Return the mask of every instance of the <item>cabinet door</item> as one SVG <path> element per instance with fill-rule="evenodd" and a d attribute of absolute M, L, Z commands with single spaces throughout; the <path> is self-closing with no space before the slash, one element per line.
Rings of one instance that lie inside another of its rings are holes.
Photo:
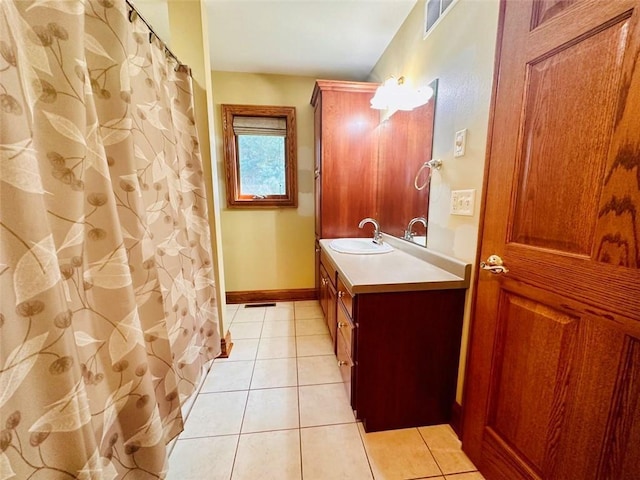
<path fill-rule="evenodd" d="M 343 92 L 329 91 L 322 94 L 322 143 L 321 147 L 322 161 L 320 169 L 321 193 L 321 238 L 362 237 L 371 235 L 370 229 L 359 229 L 358 224 L 364 217 L 376 217 L 376 190 L 378 138 L 377 128 L 379 121 L 379 112 L 370 108 L 370 102 L 373 92 Z"/>
<path fill-rule="evenodd" d="M 338 301 L 336 308 L 338 330 L 336 334 L 337 339 L 336 350 L 336 354 L 338 358 L 338 362 L 347 393 L 349 396 L 352 408 L 355 409 L 356 401 L 355 395 L 356 387 L 355 389 L 357 373 L 355 358 L 355 347 L 354 343 L 355 337 L 353 334 L 354 328 L 354 324 L 352 320 L 341 301 Z"/>
<path fill-rule="evenodd" d="M 337 337 L 336 354 L 344 388 L 350 401 L 350 405 L 354 408 L 356 404 L 354 396 L 353 380 L 355 377 L 355 366 L 351 358 L 348 353 L 349 348 L 346 346 L 344 337 L 338 333 Z"/>
<path fill-rule="evenodd" d="M 328 282 L 327 295 L 327 311 L 325 312 L 326 318 L 327 323 L 332 340 L 333 344 L 334 352 L 336 348 L 337 324 L 337 297 L 335 288 L 331 282 Z"/>
<path fill-rule="evenodd" d="M 322 263 L 320 263 L 319 270 L 320 275 L 319 298 L 319 302 L 324 314 L 325 319 L 329 318 L 328 317 L 328 294 L 330 281 L 326 270 Z"/>
<path fill-rule="evenodd" d="M 339 301 L 336 309 L 338 325 L 341 325 L 336 334 L 337 339 L 336 346 L 336 355 L 338 358 L 338 364 L 343 383 L 351 404 L 351 408 L 355 410 L 356 406 L 356 377 L 357 373 L 356 366 L 354 359 L 353 328 L 353 322 Z"/>
<path fill-rule="evenodd" d="M 322 102 L 319 97 L 315 106 L 314 113 L 314 185 L 315 207 L 315 230 L 316 240 L 322 239 L 322 175 L 322 134 Z"/>

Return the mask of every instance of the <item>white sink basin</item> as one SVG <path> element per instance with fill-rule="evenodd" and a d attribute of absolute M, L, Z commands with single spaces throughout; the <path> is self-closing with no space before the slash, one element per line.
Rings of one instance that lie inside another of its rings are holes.
<path fill-rule="evenodd" d="M 354 254 L 378 254 L 391 252 L 393 249 L 389 244 L 383 244 L 379 245 L 374 243 L 370 238 L 343 238 L 341 239 L 335 239 L 330 242 L 329 246 L 334 250 L 341 253 Z"/>

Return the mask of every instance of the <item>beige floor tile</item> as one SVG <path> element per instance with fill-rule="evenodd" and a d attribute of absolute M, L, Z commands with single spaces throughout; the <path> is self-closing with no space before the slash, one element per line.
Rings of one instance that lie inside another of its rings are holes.
<path fill-rule="evenodd" d="M 281 307 L 277 306 L 266 309 L 265 321 L 272 322 L 270 321 L 274 321 L 295 320 L 294 311 L 293 307 Z"/>
<path fill-rule="evenodd" d="M 274 308 L 284 308 L 293 310 L 294 308 L 294 301 L 285 301 L 281 302 L 276 302 L 276 307 Z"/>
<path fill-rule="evenodd" d="M 441 472 L 438 466 L 417 429 L 415 428 L 369 433 L 365 433 L 362 423 L 358 423 L 359 428 L 374 476 L 378 480 L 401 480 L 426 477 L 441 476 Z"/>
<path fill-rule="evenodd" d="M 233 318 L 238 310 L 239 305 L 235 304 L 237 305 L 228 305 L 225 307 L 226 315 L 226 320 L 229 324 L 233 319 Z"/>
<path fill-rule="evenodd" d="M 236 340 L 243 339 L 247 339 L 260 338 L 263 326 L 263 322 L 234 322 L 229 329 L 231 333 L 231 338 Z"/>
<path fill-rule="evenodd" d="M 461 449 L 461 444 L 455 433 L 449 425 L 436 425 L 434 426 L 420 427 L 419 431 L 427 444 L 440 468 L 445 475 L 450 474 L 473 471 L 478 470 L 464 453 Z"/>
<path fill-rule="evenodd" d="M 319 356 L 300 357 L 297 361 L 298 375 L 298 385 L 310 385 L 328 383 L 340 383 L 342 379 L 335 355 L 323 355 Z"/>
<path fill-rule="evenodd" d="M 485 480 L 484 476 L 479 472 L 470 472 L 466 473 L 456 474 L 450 475 L 446 475 L 446 480 Z"/>
<path fill-rule="evenodd" d="M 329 332 L 326 321 L 322 318 L 316 318 L 312 319 L 296 320 L 296 336 L 311 335 L 317 335 L 328 334 Z"/>
<path fill-rule="evenodd" d="M 214 361 L 201 390 L 201 393 L 222 392 L 227 391 L 248 390 L 250 385 L 254 366 L 254 361 L 219 362 L 218 360 Z"/>
<path fill-rule="evenodd" d="M 245 308 L 241 306 L 236 313 L 233 319 L 234 323 L 241 322 L 248 322 L 263 321 L 265 316 L 266 311 L 266 307 L 249 308 Z"/>
<path fill-rule="evenodd" d="M 212 437 L 178 440 L 169 459 L 169 468 L 167 480 L 200 480 L 204 479 L 211 480 L 230 480 L 238 439 L 238 435 Z"/>
<path fill-rule="evenodd" d="M 239 434 L 247 399 L 247 390 L 237 392 L 209 393 L 198 395 L 185 424 L 184 430 L 180 435 L 179 439 L 220 435 Z"/>
<path fill-rule="evenodd" d="M 295 336 L 295 322 L 292 320 L 286 320 L 284 321 L 265 321 L 262 331 L 262 338 L 285 337 L 291 337 Z"/>
<path fill-rule="evenodd" d="M 300 426 L 304 427 L 335 424 L 356 422 L 348 398 L 342 382 L 333 384 L 313 385 L 299 387 L 300 417 Z"/>
<path fill-rule="evenodd" d="M 295 309 L 304 308 L 308 307 L 319 306 L 319 301 L 317 300 L 305 300 L 303 301 L 295 301 L 294 304 Z"/>
<path fill-rule="evenodd" d="M 246 409 L 242 426 L 242 433 L 248 433 L 264 431 L 297 428 L 299 427 L 298 413 L 298 395 L 296 386 L 295 387 L 281 388 L 257 390 L 251 390 L 248 397 Z"/>
<path fill-rule="evenodd" d="M 296 344 L 295 337 L 275 337 L 271 338 L 261 338 L 256 359 L 287 358 L 296 356 Z"/>
<path fill-rule="evenodd" d="M 196 399 L 197 399 L 197 395 L 192 395 L 185 398 L 181 396 L 181 413 L 184 419 L 186 419 L 194 404 Z"/>
<path fill-rule="evenodd" d="M 297 386 L 297 363 L 296 358 L 285 358 L 279 359 L 256 360 L 255 367 L 251 383 L 251 389 L 258 389 Z"/>
<path fill-rule="evenodd" d="M 323 335 L 310 335 L 298 337 L 296 338 L 297 348 L 297 353 L 298 357 L 309 356 L 327 355 L 334 354 L 333 345 L 331 338 L 329 334 Z"/>
<path fill-rule="evenodd" d="M 318 305 L 299 307 L 296 304 L 295 313 L 295 319 L 298 320 L 316 318 L 323 318 L 323 312 L 319 304 Z"/>
<path fill-rule="evenodd" d="M 233 346 L 230 353 L 229 358 L 218 358 L 213 362 L 227 362 L 238 361 L 255 360 L 259 343 L 259 339 L 242 339 L 236 340 L 232 338 Z"/>
<path fill-rule="evenodd" d="M 302 460 L 303 480 L 362 480 L 373 479 L 367 460 L 364 448 L 355 423 L 351 424 L 326 426 L 301 429 Z"/>
<path fill-rule="evenodd" d="M 238 447 L 233 473 L 232 480 L 301 480 L 301 463 L 299 441 L 299 430 L 287 430 L 248 434 L 241 435 Z"/>

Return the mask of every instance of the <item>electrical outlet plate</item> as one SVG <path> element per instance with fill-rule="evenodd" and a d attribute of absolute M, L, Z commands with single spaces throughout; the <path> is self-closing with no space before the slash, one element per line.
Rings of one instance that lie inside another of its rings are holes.
<path fill-rule="evenodd" d="M 459 131 L 455 133 L 454 148 L 454 157 L 460 157 L 465 155 L 467 128 Z"/>
<path fill-rule="evenodd" d="M 475 189 L 470 189 L 468 190 L 455 190 L 451 192 L 450 212 L 452 215 L 473 216 L 475 205 Z"/>

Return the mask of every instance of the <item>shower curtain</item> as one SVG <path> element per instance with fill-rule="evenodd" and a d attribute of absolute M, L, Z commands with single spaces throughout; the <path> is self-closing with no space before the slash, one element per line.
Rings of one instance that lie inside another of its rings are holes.
<path fill-rule="evenodd" d="M 0 13 L 0 479 L 131 479 L 164 478 L 167 467 L 166 444 L 182 430 L 181 404 L 194 391 L 205 364 L 219 354 L 220 345 L 206 200 L 188 69 L 169 57 L 161 43 L 123 0 L 1 0 Z"/>

